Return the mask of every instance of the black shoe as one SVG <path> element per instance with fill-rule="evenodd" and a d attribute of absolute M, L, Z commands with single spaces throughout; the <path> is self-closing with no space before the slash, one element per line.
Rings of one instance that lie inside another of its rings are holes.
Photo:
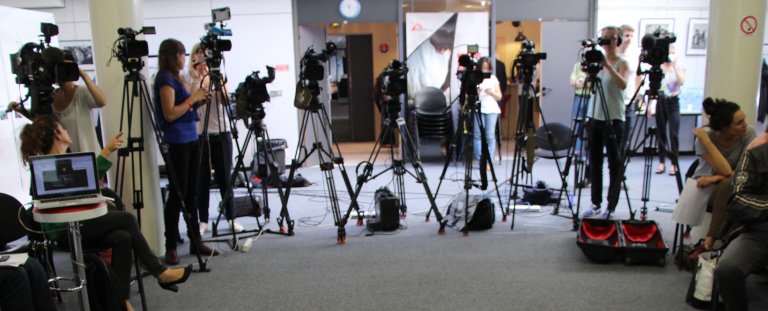
<path fill-rule="evenodd" d="M 171 291 L 176 292 L 178 291 L 178 286 L 175 285 L 177 285 L 185 282 L 189 277 L 192 271 L 192 269 L 193 265 L 191 264 L 184 268 L 184 272 L 183 274 L 179 279 L 172 281 L 164 283 L 158 281 L 158 285 L 159 284 L 161 288 Z"/>

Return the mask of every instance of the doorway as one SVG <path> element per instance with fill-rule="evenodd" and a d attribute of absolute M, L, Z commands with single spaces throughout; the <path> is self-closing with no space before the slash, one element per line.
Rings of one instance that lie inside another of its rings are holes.
<path fill-rule="evenodd" d="M 331 117 L 335 136 L 339 142 L 352 142 L 373 141 L 375 137 L 375 131 L 374 112 L 372 95 L 373 91 L 373 82 L 370 77 L 373 76 L 372 37 L 369 33 L 368 34 L 350 35 L 328 36 L 327 39 L 336 43 L 338 50 L 331 58 L 330 62 L 331 96 Z"/>

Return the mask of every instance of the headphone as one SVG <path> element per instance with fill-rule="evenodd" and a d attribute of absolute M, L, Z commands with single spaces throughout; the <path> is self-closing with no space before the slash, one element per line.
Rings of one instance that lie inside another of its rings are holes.
<path fill-rule="evenodd" d="M 616 47 L 621 46 L 621 45 L 623 41 L 623 32 L 621 29 L 621 28 L 614 26 L 607 26 L 603 28 L 602 27 L 601 32 L 607 30 L 613 30 L 616 34 L 617 37 L 616 42 Z"/>

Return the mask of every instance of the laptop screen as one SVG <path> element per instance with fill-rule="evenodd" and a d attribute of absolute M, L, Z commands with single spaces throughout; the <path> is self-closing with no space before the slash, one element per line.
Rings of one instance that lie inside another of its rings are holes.
<path fill-rule="evenodd" d="M 41 199 L 62 197 L 95 193 L 99 192 L 98 178 L 96 169 L 94 153 L 74 153 L 49 156 L 42 156 L 30 157 L 30 164 L 32 172 L 33 194 L 34 199 Z"/>

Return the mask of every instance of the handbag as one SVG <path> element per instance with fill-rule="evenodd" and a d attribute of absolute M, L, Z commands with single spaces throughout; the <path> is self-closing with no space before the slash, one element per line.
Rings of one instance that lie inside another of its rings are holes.
<path fill-rule="evenodd" d="M 712 295 L 715 282 L 714 277 L 714 273 L 719 257 L 719 252 L 713 252 L 704 252 L 700 254 L 697 266 L 692 276 L 686 296 L 686 302 L 691 306 L 698 309 L 707 310 L 711 309 L 712 305 Z M 720 302 L 718 301 L 717 310 L 725 309 Z"/>

